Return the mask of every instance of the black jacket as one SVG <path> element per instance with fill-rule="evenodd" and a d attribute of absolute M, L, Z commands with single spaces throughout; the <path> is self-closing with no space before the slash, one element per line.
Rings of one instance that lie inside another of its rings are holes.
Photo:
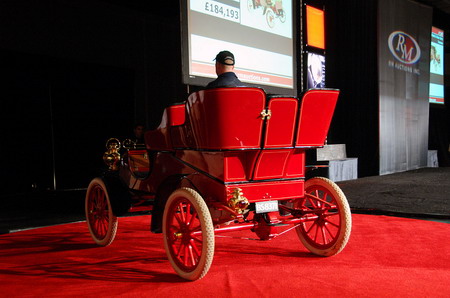
<path fill-rule="evenodd" d="M 239 80 L 234 72 L 225 72 L 218 76 L 218 78 L 207 85 L 206 88 L 210 88 L 229 87 L 236 87 L 247 86 Z"/>

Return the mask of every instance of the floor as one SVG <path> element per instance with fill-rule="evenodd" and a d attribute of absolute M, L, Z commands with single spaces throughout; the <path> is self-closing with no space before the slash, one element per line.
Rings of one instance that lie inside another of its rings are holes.
<path fill-rule="evenodd" d="M 347 245 L 338 255 L 325 258 L 314 255 L 303 245 L 295 231 L 281 233 L 287 226 L 279 226 L 280 236 L 268 241 L 254 241 L 255 234 L 249 230 L 231 232 L 215 236 L 212 265 L 204 278 L 193 282 L 187 282 L 179 277 L 172 268 L 164 248 L 162 234 L 153 234 L 148 231 L 150 215 L 120 218 L 117 233 L 113 243 L 106 247 L 98 247 L 93 241 L 84 222 L 65 224 L 0 235 L 0 297 L 81 297 L 85 298 L 112 297 L 203 297 L 228 298 L 245 296 L 246 298 L 281 297 L 418 297 L 448 298 L 450 290 L 450 251 L 448 240 L 450 224 L 399 217 L 356 214 L 352 217 L 351 235 Z"/>
<path fill-rule="evenodd" d="M 350 205 L 354 212 L 361 211 L 365 213 L 369 212 L 387 214 L 415 217 L 430 218 L 446 220 L 450 219 L 450 167 L 443 167 L 439 168 L 426 168 L 410 171 L 381 176 L 367 177 L 349 181 L 338 182 L 338 184 L 346 195 Z"/>

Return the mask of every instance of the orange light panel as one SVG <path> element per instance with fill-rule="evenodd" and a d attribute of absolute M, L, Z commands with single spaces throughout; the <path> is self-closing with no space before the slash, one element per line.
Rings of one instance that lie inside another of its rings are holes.
<path fill-rule="evenodd" d="M 306 7 L 307 35 L 307 44 L 310 46 L 316 47 L 321 49 L 325 49 L 325 44 L 324 21 L 324 11 L 307 5 Z"/>

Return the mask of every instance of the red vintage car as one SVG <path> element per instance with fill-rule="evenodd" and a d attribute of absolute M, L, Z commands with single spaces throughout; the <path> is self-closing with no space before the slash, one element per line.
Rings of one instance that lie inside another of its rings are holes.
<path fill-rule="evenodd" d="M 294 229 L 300 240 L 312 253 L 322 256 L 331 256 L 337 254 L 345 247 L 351 233 L 351 213 L 346 197 L 336 184 L 325 178 L 317 177 L 305 180 L 305 150 L 323 147 L 338 97 L 339 91 L 330 89 L 315 89 L 306 91 L 300 98 L 284 96 L 269 96 L 262 89 L 241 87 L 204 90 L 191 94 L 186 102 L 166 108 L 159 128 L 145 133 L 145 147 L 125 141 L 124 150 L 117 139 L 108 140 L 104 161 L 110 166 L 103 176 L 93 179 L 88 188 L 86 196 L 86 217 L 90 233 L 97 245 L 106 246 L 113 242 L 118 224 L 117 216 L 144 208 L 151 210 L 151 232 L 162 232 L 168 258 L 175 271 L 182 277 L 189 280 L 201 279 L 208 271 L 213 259 L 215 235 L 231 231 L 251 230 L 262 240 L 268 240 Z"/>
<path fill-rule="evenodd" d="M 267 23 L 270 28 L 274 28 L 275 24 L 275 18 L 280 18 L 281 23 L 285 23 L 286 19 L 286 14 L 283 8 L 282 0 L 247 0 L 247 7 L 250 13 L 263 7 L 262 11 L 266 18 Z"/>

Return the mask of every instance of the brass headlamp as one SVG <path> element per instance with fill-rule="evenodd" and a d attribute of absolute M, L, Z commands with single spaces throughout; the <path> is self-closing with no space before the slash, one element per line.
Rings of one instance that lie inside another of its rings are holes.
<path fill-rule="evenodd" d="M 119 152 L 120 148 L 121 148 L 121 144 L 119 140 L 115 138 L 111 138 L 106 142 L 106 146 L 107 150 L 104 154 L 103 156 L 103 160 L 105 163 L 109 168 L 109 170 L 113 171 L 117 171 L 118 169 L 118 164 L 120 160 L 121 156 Z"/>

